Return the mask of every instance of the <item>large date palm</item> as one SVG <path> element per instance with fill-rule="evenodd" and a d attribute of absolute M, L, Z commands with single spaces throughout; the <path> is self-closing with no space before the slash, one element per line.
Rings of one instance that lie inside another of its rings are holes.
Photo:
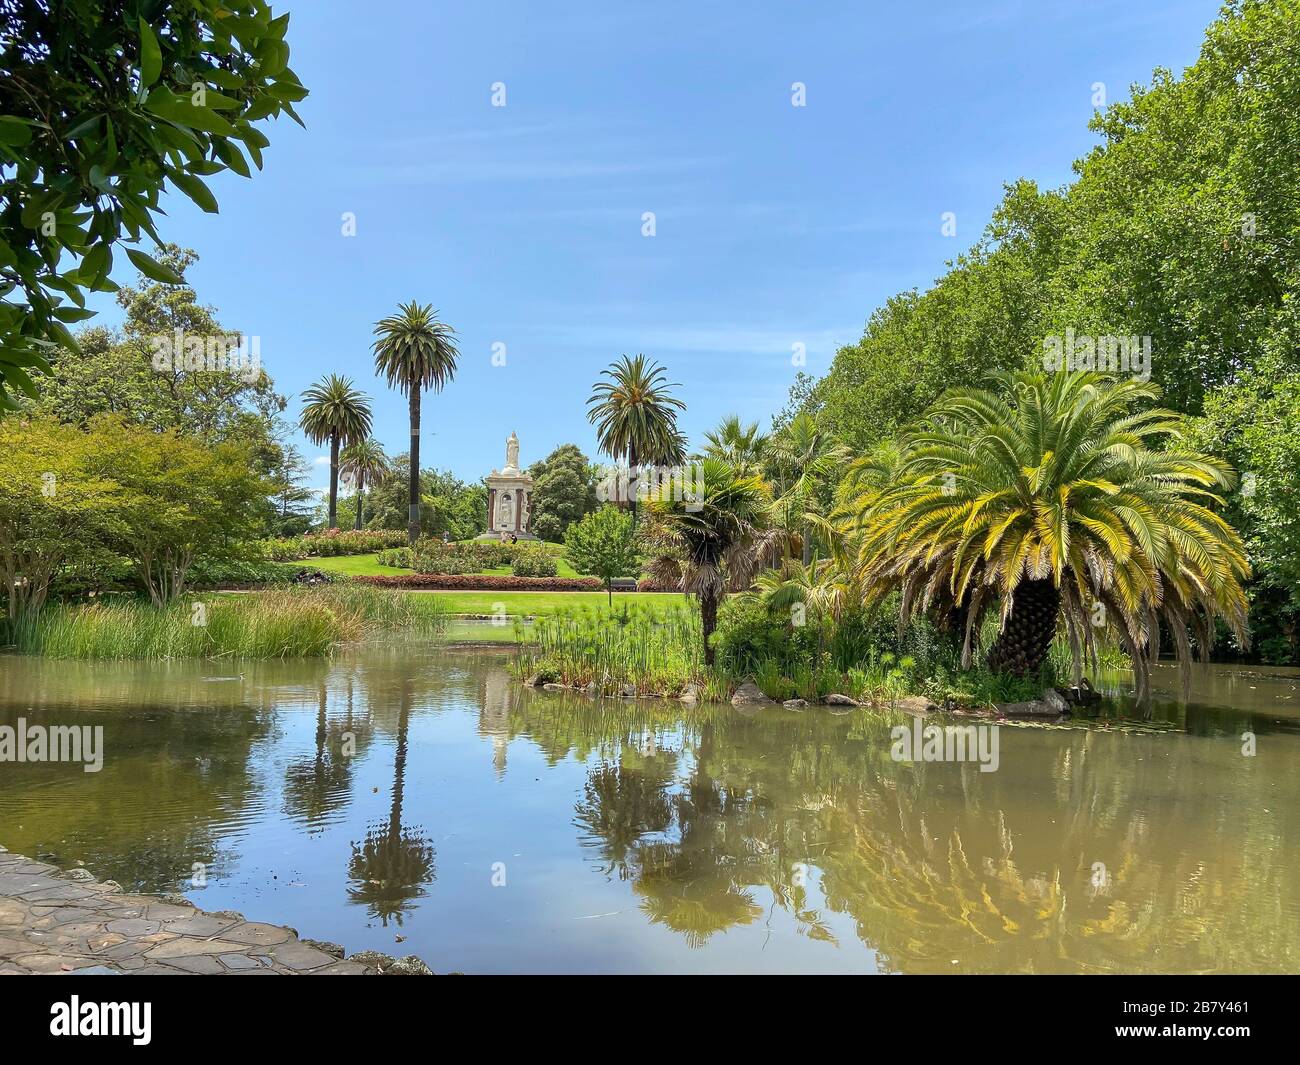
<path fill-rule="evenodd" d="M 888 482 L 865 491 L 860 514 L 862 536 L 860 557 L 872 599 L 899 588 L 904 619 L 919 610 L 960 617 L 964 631 L 963 659 L 969 664 L 972 638 L 985 614 L 996 608 L 999 630 L 986 659 L 990 669 L 1024 675 L 1037 673 L 1063 618 L 1078 681 L 1085 657 L 1095 659 L 1099 636 L 1108 632 L 1133 659 L 1139 699 L 1149 701 L 1150 666 L 1159 651 L 1162 626 L 1182 663 L 1190 659 L 1190 629 L 1202 655 L 1208 654 L 1218 617 L 1244 642 L 1246 601 L 1241 583 L 1250 572 L 1240 536 L 1213 510 L 1235 478 L 1221 461 L 1180 447 L 1182 416 L 1146 405 L 1160 396 L 1156 386 L 1129 378 L 1113 383 L 1094 373 L 1004 374 L 995 377 L 997 391 L 962 389 L 947 392 L 921 427 L 905 435 Z"/>
<path fill-rule="evenodd" d="M 384 374 L 389 384 L 408 396 L 410 424 L 408 491 L 408 540 L 414 545 L 420 533 L 419 445 L 422 391 L 428 388 L 438 393 L 455 375 L 459 355 L 454 329 L 441 321 L 433 307 L 412 302 L 399 306 L 399 314 L 383 318 L 374 328 L 375 340 L 372 345 L 377 371 Z"/>
<path fill-rule="evenodd" d="M 342 475 L 355 485 L 357 493 L 354 529 L 361 530 L 363 523 L 364 495 L 366 484 L 375 485 L 389 473 L 389 460 L 381 444 L 373 438 L 366 438 L 345 447 L 340 456 L 340 466 Z"/>
<path fill-rule="evenodd" d="M 300 414 L 299 424 L 307 438 L 317 445 L 330 444 L 330 479 L 328 513 L 328 528 L 337 528 L 337 501 L 340 448 L 369 437 L 371 430 L 371 411 L 368 397 L 353 387 L 350 379 L 331 374 L 310 387 L 302 395 L 305 404 Z"/>
<path fill-rule="evenodd" d="M 631 473 L 632 511 L 635 522 L 638 472 L 641 463 L 656 465 L 679 465 L 685 461 L 685 439 L 677 427 L 677 412 L 685 409 L 685 404 L 669 393 L 676 385 L 667 381 L 664 368 L 639 354 L 632 359 L 625 355 L 601 373 L 607 380 L 597 382 L 588 401 L 588 419 L 596 427 L 598 446 L 616 460 L 626 457 Z"/>

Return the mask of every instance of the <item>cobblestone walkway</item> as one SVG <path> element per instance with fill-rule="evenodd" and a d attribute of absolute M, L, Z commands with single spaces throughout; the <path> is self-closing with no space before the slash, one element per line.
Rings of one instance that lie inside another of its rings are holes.
<path fill-rule="evenodd" d="M 375 952 L 360 952 L 345 960 L 343 947 L 301 939 L 292 928 L 248 921 L 238 912 L 204 912 L 175 896 L 170 900 L 124 894 L 115 882 L 98 882 L 89 871 L 78 869 L 68 871 L 0 849 L 0 974 L 80 974 L 373 975 L 424 975 L 430 971 L 414 956 L 396 960 Z"/>

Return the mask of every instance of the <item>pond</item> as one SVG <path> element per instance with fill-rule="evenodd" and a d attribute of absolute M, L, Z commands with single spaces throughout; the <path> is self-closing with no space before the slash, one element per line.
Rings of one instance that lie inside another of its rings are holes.
<path fill-rule="evenodd" d="M 996 772 L 972 763 L 895 761 L 890 727 L 913 719 L 867 710 L 747 711 L 525 690 L 511 680 L 503 651 L 412 644 L 355 651 L 328 662 L 73 663 L 0 656 L 0 724 L 103 725 L 104 766 L 0 763 L 0 841 L 11 850 L 89 869 L 134 891 L 181 891 L 205 910 L 233 909 L 356 949 L 419 954 L 438 972 L 1297 972 L 1300 955 L 1300 671 L 1200 667 L 1191 702 L 1179 704 L 1173 669 L 1160 670 L 1161 701 L 1148 725 L 1117 716 L 1060 727 L 1002 726 Z"/>

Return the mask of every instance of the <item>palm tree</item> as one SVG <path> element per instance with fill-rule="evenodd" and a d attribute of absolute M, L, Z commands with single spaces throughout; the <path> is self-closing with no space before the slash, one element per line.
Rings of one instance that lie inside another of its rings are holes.
<path fill-rule="evenodd" d="M 760 432 L 757 423 L 744 424 L 737 415 L 729 415 L 723 419 L 717 428 L 705 434 L 706 444 L 703 456 L 729 463 L 740 476 L 761 476 L 762 464 L 771 439 Z"/>
<path fill-rule="evenodd" d="M 363 523 L 364 491 L 367 483 L 375 484 L 389 473 L 389 460 L 380 443 L 372 437 L 350 444 L 341 454 L 341 471 L 344 477 L 355 484 L 357 492 L 356 514 L 354 528 L 360 531 Z"/>
<path fill-rule="evenodd" d="M 685 461 L 685 439 L 676 425 L 677 411 L 685 409 L 685 404 L 667 391 L 678 385 L 666 381 L 666 372 L 659 364 L 648 361 L 639 353 L 634 359 L 625 355 L 601 374 L 610 380 L 596 383 L 588 403 L 588 420 L 596 426 L 598 445 L 616 461 L 626 456 L 631 473 L 632 511 L 635 524 L 638 471 L 641 462 L 656 465 L 679 465 Z"/>
<path fill-rule="evenodd" d="M 777 472 L 777 481 L 781 490 L 777 505 L 787 525 L 793 525 L 797 514 L 803 514 L 803 543 L 802 560 L 805 568 L 811 563 L 812 525 L 808 512 L 815 509 L 818 493 L 822 486 L 831 481 L 848 460 L 847 449 L 819 427 L 814 417 L 806 412 L 797 415 L 782 431 L 771 438 L 767 451 Z"/>
<path fill-rule="evenodd" d="M 374 332 L 376 338 L 372 346 L 377 370 L 385 375 L 390 387 L 395 385 L 409 398 L 410 428 L 408 495 L 408 537 L 411 544 L 417 542 L 420 532 L 419 440 L 422 390 L 429 389 L 439 393 L 455 374 L 459 352 L 455 340 L 455 330 L 441 321 L 430 305 L 420 305 L 413 301 L 399 306 L 399 314 L 385 318 L 376 324 Z"/>
<path fill-rule="evenodd" d="M 314 444 L 321 445 L 328 441 L 330 449 L 329 529 L 337 528 L 337 497 L 340 447 L 369 437 L 371 430 L 371 413 L 369 397 L 354 388 L 350 379 L 331 374 L 323 378 L 301 394 L 305 404 L 298 421 L 304 433 Z"/>
<path fill-rule="evenodd" d="M 1096 373 L 1003 373 L 995 376 L 1003 393 L 966 388 L 947 392 L 923 426 L 905 435 L 890 482 L 867 490 L 862 510 L 861 559 L 873 598 L 901 589 L 903 619 L 922 609 L 964 617 L 963 662 L 970 664 L 971 638 L 985 615 L 996 608 L 999 631 L 986 659 L 989 669 L 1023 675 L 1037 674 L 1063 617 L 1078 683 L 1085 655 L 1095 661 L 1099 636 L 1109 633 L 1133 659 L 1139 700 L 1149 702 L 1150 665 L 1159 651 L 1161 625 L 1170 634 L 1180 662 L 1190 659 L 1190 626 L 1204 657 L 1213 643 L 1215 618 L 1222 618 L 1244 643 L 1246 602 L 1242 583 L 1250 572 L 1240 536 L 1210 508 L 1235 479 L 1223 462 L 1180 447 L 1183 417 L 1163 409 L 1136 409 L 1160 396 L 1156 386 L 1131 379 L 1112 383 Z"/>
<path fill-rule="evenodd" d="M 682 591 L 699 598 L 706 665 L 713 665 L 714 651 L 709 640 L 716 627 L 718 606 L 728 590 L 737 591 L 747 588 L 755 571 L 771 557 L 781 531 L 767 528 L 770 497 L 766 486 L 757 478 L 741 477 L 728 464 L 707 458 L 698 463 L 691 500 L 673 499 L 667 490 L 652 500 L 650 509 L 654 520 L 654 546 L 659 557 L 650 564 L 657 577 L 672 576 Z"/>

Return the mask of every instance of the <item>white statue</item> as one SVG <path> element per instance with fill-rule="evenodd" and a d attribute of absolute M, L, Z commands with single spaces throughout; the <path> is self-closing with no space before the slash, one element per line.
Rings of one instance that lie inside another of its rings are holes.
<path fill-rule="evenodd" d="M 510 493 L 502 493 L 499 498 L 497 508 L 497 524 L 498 528 L 510 528 L 513 523 L 513 507 Z"/>
<path fill-rule="evenodd" d="M 505 470 L 502 472 L 515 472 L 518 470 L 519 454 L 519 441 L 513 430 L 506 444 L 506 453 L 507 461 Z"/>

